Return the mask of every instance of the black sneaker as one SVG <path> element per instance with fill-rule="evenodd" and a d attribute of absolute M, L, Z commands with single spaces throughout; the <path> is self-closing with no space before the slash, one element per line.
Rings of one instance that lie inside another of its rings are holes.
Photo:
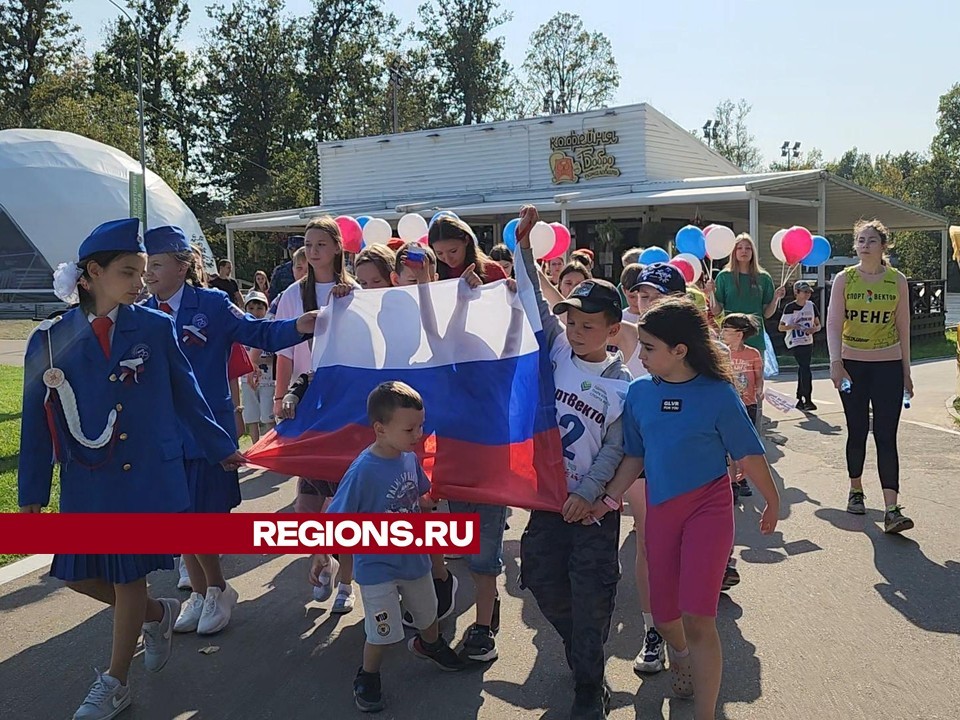
<path fill-rule="evenodd" d="M 634 663 L 634 672 L 641 674 L 649 674 L 661 672 L 665 668 L 666 656 L 666 642 L 655 628 L 650 628 L 646 634 L 641 652 L 636 657 Z"/>
<path fill-rule="evenodd" d="M 814 411 L 818 409 L 816 405 L 810 400 L 807 400 L 803 409 L 807 411 Z"/>
<path fill-rule="evenodd" d="M 898 505 L 886 511 L 884 523 L 885 529 L 885 533 L 894 534 L 909 530 L 914 527 L 914 522 L 902 514 L 902 507 Z"/>
<path fill-rule="evenodd" d="M 433 646 L 427 644 L 420 635 L 416 635 L 408 643 L 409 650 L 417 657 L 430 660 L 444 671 L 459 671 L 465 669 L 466 663 L 447 644 L 441 636 Z"/>
<path fill-rule="evenodd" d="M 741 579 L 737 570 L 736 567 L 728 565 L 725 571 L 722 582 L 721 591 L 727 591 L 739 584 Z"/>
<path fill-rule="evenodd" d="M 861 490 L 850 490 L 848 498 L 847 512 L 852 514 L 861 515 L 866 515 L 865 500 L 865 493 Z"/>
<path fill-rule="evenodd" d="M 438 620 L 443 620 L 453 613 L 455 606 L 456 594 L 458 587 L 458 580 L 454 574 L 448 572 L 448 576 L 446 580 L 434 579 L 434 585 L 438 603 Z"/>
<path fill-rule="evenodd" d="M 353 683 L 355 703 L 359 711 L 372 713 L 381 711 L 385 708 L 382 698 L 380 673 L 366 673 L 361 666 Z"/>
<path fill-rule="evenodd" d="M 447 580 L 433 579 L 438 605 L 437 613 L 439 622 L 451 615 L 455 609 L 455 603 L 458 586 L 458 580 L 454 574 L 448 572 Z M 404 611 L 402 617 L 402 624 L 408 627 L 413 627 L 413 617 L 408 611 Z"/>
<path fill-rule="evenodd" d="M 747 480 L 745 479 L 740 481 L 739 482 L 739 493 L 740 497 L 749 497 L 753 495 L 753 492 L 749 485 Z"/>
<path fill-rule="evenodd" d="M 575 697 L 570 716 L 571 720 L 605 720 L 608 716 L 609 699 L 605 702 L 605 688 L 596 686 L 578 685 L 575 690 Z"/>
<path fill-rule="evenodd" d="M 473 661 L 486 662 L 491 661 L 497 658 L 498 654 L 494 634 L 489 630 L 473 625 L 469 630 L 463 646 L 463 651 L 460 656 Z"/>
<path fill-rule="evenodd" d="M 497 634 L 500 628 L 500 612 L 501 602 L 498 594 L 495 598 L 492 612 L 490 629 L 494 636 Z"/>

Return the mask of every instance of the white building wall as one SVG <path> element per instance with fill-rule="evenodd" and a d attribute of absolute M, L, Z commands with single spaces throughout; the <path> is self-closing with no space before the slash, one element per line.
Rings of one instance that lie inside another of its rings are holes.
<path fill-rule="evenodd" d="M 502 193 L 583 191 L 652 181 L 734 174 L 738 170 L 647 104 L 597 111 L 470 126 L 466 126 L 318 144 L 321 169 L 323 206 L 354 205 L 366 202 L 395 203 L 439 200 L 470 194 L 494 195 Z M 571 157 L 586 174 L 591 158 L 612 157 L 620 175 L 579 176 L 576 182 L 556 182 L 551 156 L 557 152 Z M 582 149 L 551 146 L 551 138 L 569 137 L 572 133 L 588 141 Z M 589 132 L 616 133 L 617 142 L 608 144 L 595 143 Z"/>

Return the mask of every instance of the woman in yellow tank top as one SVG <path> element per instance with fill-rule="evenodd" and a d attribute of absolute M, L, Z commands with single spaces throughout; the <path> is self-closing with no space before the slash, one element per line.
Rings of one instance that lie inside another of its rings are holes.
<path fill-rule="evenodd" d="M 883 257 L 890 233 L 878 220 L 861 221 L 854 227 L 855 247 L 860 263 L 839 274 L 834 281 L 828 310 L 827 331 L 832 382 L 839 389 L 847 424 L 846 458 L 850 483 L 847 511 L 854 514 L 866 514 L 862 479 L 871 409 L 879 475 L 884 497 L 886 533 L 898 533 L 913 528 L 914 522 L 903 515 L 899 500 L 899 459 L 897 447 L 897 433 L 905 392 L 913 394 L 910 363 L 910 312 L 909 289 L 904 275 L 888 265 Z"/>

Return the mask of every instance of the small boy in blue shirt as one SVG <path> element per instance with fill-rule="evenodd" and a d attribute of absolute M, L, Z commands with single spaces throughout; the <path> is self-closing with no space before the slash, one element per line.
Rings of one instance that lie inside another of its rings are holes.
<path fill-rule="evenodd" d="M 354 694 L 357 708 L 366 713 L 383 710 L 380 671 L 384 647 L 402 641 L 404 636 L 400 603 L 401 593 L 404 605 L 419 633 L 407 643 L 413 655 L 431 660 L 444 671 L 462 670 L 466 666 L 438 633 L 437 598 L 432 577 L 430 556 L 425 554 L 356 554 L 354 558 L 354 576 L 359 586 L 364 608 L 366 640 L 363 653 L 363 663 L 354 681 Z M 367 412 L 376 434 L 376 441 L 358 456 L 340 482 L 328 513 L 404 513 L 421 512 L 421 502 L 433 504 L 425 495 L 430 489 L 430 484 L 414 452 L 423 434 L 424 407 L 421 395 L 401 381 L 381 383 L 368 397 Z M 316 555 L 310 577 L 318 585 L 329 574 L 330 556 Z"/>

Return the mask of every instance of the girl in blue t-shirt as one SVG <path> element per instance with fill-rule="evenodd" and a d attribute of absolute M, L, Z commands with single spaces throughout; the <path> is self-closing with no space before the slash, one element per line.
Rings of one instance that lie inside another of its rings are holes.
<path fill-rule="evenodd" d="M 647 508 L 645 536 L 650 577 L 657 578 L 651 586 L 651 604 L 656 627 L 669 644 L 674 693 L 681 696 L 695 695 L 695 720 L 714 719 L 722 672 L 722 652 L 715 622 L 722 581 L 734 535 L 733 498 L 727 475 L 727 454 L 740 463 L 767 502 L 760 521 L 762 534 L 772 533 L 778 521 L 779 499 L 761 442 L 732 383 L 731 364 L 711 338 L 704 315 L 686 298 L 661 300 L 638 321 L 640 357 L 650 375 L 634 381 L 629 388 L 623 420 L 625 457 L 603 500 L 594 505 L 592 517 L 601 517 L 641 472 L 646 472 Z"/>

